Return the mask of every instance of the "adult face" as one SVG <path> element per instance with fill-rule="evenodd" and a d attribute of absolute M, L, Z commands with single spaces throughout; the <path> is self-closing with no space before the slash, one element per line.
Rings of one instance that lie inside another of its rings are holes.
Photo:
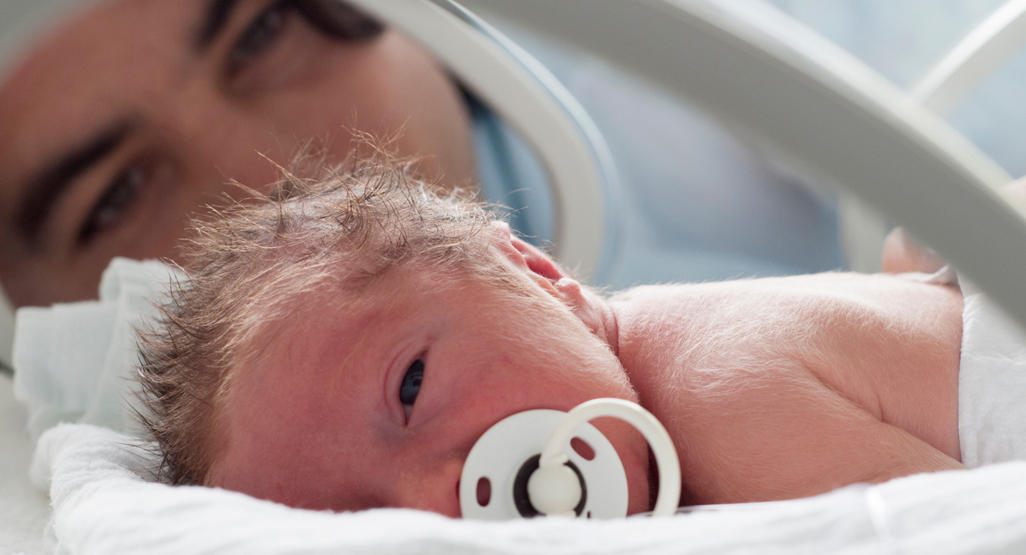
<path fill-rule="evenodd" d="M 330 157 L 340 159 L 349 152 L 353 129 L 387 137 L 403 129 L 394 147 L 403 154 L 424 155 L 423 170 L 452 183 L 466 183 L 474 173 L 468 121 L 455 86 L 432 60 L 405 38 L 389 30 L 373 34 L 358 20 L 341 18 L 335 27 L 312 14 L 335 4 L 295 0 L 106 0 L 43 40 L 0 88 L 0 278 L 15 306 L 95 297 L 99 276 L 111 257 L 174 257 L 189 214 L 207 204 L 218 204 L 241 192 L 230 179 L 260 190 L 278 176 L 274 162 L 285 164 L 310 141 L 325 146 Z"/>

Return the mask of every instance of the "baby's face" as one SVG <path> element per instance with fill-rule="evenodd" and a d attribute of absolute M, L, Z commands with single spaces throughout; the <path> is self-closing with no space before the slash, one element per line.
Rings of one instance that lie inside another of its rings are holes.
<path fill-rule="evenodd" d="M 209 484 L 296 506 L 317 509 L 352 510 L 376 507 L 409 507 L 459 517 L 458 486 L 463 462 L 478 437 L 498 421 L 520 411 L 542 408 L 565 410 L 596 397 L 617 397 L 638 401 L 616 356 L 529 272 L 511 266 L 510 273 L 526 284 L 528 293 L 516 296 L 484 281 L 434 269 L 420 262 L 396 267 L 362 293 L 342 304 L 322 293 L 324 302 L 274 327 L 265 335 L 267 353 L 238 371 L 222 415 L 227 437 L 211 470 Z M 617 421 L 599 420 L 593 423 L 612 441 L 624 462 L 630 486 L 630 513 L 648 509 L 647 448 L 639 436 Z"/>

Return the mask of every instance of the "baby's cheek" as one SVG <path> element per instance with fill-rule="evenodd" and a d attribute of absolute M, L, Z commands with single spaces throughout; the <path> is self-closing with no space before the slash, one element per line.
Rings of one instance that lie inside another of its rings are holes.
<path fill-rule="evenodd" d="M 653 482 L 650 475 L 651 470 L 650 466 L 648 446 L 642 435 L 626 423 L 609 419 L 598 419 L 592 423 L 612 442 L 623 465 L 627 480 L 629 497 L 628 504 L 628 514 L 634 514 L 651 510 L 650 487 Z"/>
<path fill-rule="evenodd" d="M 652 510 L 654 501 L 652 488 L 657 484 L 650 475 L 650 471 L 647 460 L 643 463 L 629 463 L 624 465 L 627 472 L 629 498 L 628 511 L 628 515 L 631 515 Z"/>

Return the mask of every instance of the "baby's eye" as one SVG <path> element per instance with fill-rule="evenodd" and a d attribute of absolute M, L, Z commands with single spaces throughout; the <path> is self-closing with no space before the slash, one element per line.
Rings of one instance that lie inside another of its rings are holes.
<path fill-rule="evenodd" d="M 407 417 L 408 417 L 419 393 L 423 378 L 425 365 L 422 358 L 419 358 L 410 365 L 405 374 L 400 385 L 399 394 L 399 399 L 402 404 Z"/>

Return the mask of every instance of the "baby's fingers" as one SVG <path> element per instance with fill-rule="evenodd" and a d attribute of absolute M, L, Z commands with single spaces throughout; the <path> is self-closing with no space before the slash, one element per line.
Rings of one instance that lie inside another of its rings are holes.
<path fill-rule="evenodd" d="M 1010 203 L 1018 208 L 1021 213 L 1026 214 L 1026 178 L 1021 178 L 1006 186 L 1001 192 L 1003 197 Z"/>
<path fill-rule="evenodd" d="M 882 258 L 882 270 L 887 273 L 902 273 L 911 272 L 934 273 L 947 263 L 934 251 L 911 238 L 904 228 L 898 227 L 891 231 L 887 236 L 884 242 Z"/>
<path fill-rule="evenodd" d="M 947 263 L 936 252 L 913 239 L 903 228 L 897 227 L 889 233 L 884 242 L 882 257 L 882 270 L 887 273 L 896 273 L 913 272 L 934 273 Z M 1026 215 L 1026 178 L 1022 178 L 1009 184 L 1000 190 L 1000 195 L 1017 208 Z"/>

